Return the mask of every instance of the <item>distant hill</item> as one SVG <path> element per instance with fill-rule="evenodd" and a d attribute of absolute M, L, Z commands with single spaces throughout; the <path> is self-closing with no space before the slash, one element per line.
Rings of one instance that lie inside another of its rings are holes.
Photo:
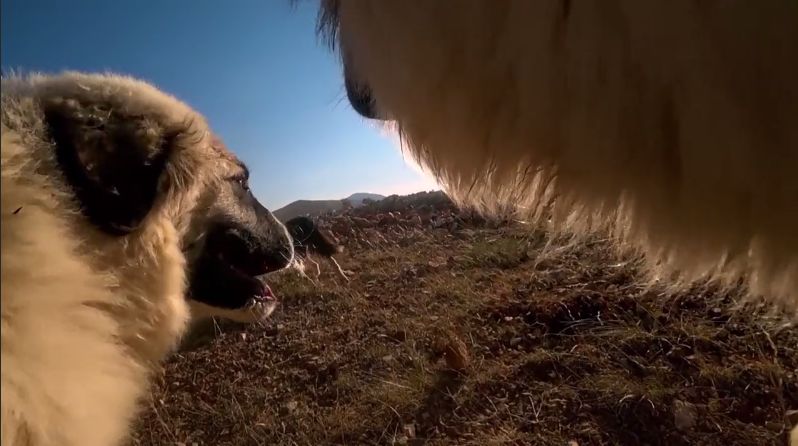
<path fill-rule="evenodd" d="M 353 207 L 359 207 L 363 205 L 363 200 L 379 201 L 386 197 L 378 194 L 368 193 L 355 193 L 344 199 L 340 200 L 297 200 L 273 212 L 276 217 L 281 221 L 285 221 L 292 218 L 303 215 L 317 216 L 335 210 L 340 210 L 344 208 L 344 200 L 348 201 Z"/>
<path fill-rule="evenodd" d="M 351 203 L 353 207 L 359 207 L 363 205 L 363 200 L 379 201 L 385 198 L 385 196 L 379 194 L 367 193 L 355 193 L 344 199 Z"/>
<path fill-rule="evenodd" d="M 273 212 L 277 219 L 283 222 L 295 217 L 304 215 L 317 216 L 333 210 L 339 210 L 343 208 L 343 202 L 340 200 L 297 200 Z"/>

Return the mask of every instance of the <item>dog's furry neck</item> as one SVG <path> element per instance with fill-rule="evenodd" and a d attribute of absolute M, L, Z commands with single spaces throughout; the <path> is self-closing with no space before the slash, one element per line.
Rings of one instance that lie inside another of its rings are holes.
<path fill-rule="evenodd" d="M 86 224 L 72 193 L 60 175 L 38 106 L 38 101 L 15 91 L 24 91 L 28 84 L 8 85 L 4 79 L 2 103 L 2 275 L 2 362 L 7 365 L 2 372 L 2 444 L 23 445 L 117 445 L 127 434 L 137 402 L 147 388 L 146 383 L 155 366 L 178 341 L 189 317 L 184 295 L 185 282 L 184 263 L 177 232 L 168 215 L 154 211 L 145 227 L 123 237 L 105 234 Z M 57 82 L 46 87 L 58 89 Z"/>

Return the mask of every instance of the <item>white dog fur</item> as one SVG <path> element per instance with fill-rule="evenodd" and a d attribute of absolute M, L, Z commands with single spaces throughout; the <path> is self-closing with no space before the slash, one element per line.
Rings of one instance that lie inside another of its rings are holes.
<path fill-rule="evenodd" d="M 685 282 L 714 276 L 729 284 L 745 276 L 752 295 L 761 295 L 798 317 L 798 80 L 798 3 L 790 0 L 749 1 L 529 0 L 486 1 L 482 0 L 322 0 L 320 30 L 338 46 L 348 81 L 367 92 L 379 117 L 396 123 L 405 147 L 458 202 L 491 211 L 506 203 L 515 204 L 530 218 L 577 232 L 609 228 L 625 242 L 644 250 L 656 276 Z"/>
<path fill-rule="evenodd" d="M 184 249 L 188 240 L 200 237 L 215 199 L 228 183 L 227 177 L 242 168 L 238 161 L 218 144 L 202 116 L 178 100 L 141 81 L 121 76 L 68 73 L 58 76 L 9 77 L 2 80 L 2 313 L 2 364 L 1 441 L 4 446 L 112 446 L 124 441 L 152 370 L 177 343 L 190 316 L 186 301 L 187 265 L 192 253 Z M 93 227 L 81 213 L 73 191 L 62 176 L 41 111 L 48 103 L 69 107 L 75 104 L 107 104 L 112 112 L 123 116 L 144 117 L 138 137 L 157 146 L 169 129 L 180 129 L 173 142 L 181 147 L 172 153 L 159 183 L 159 194 L 138 229 L 126 235 L 110 235 Z"/>
<path fill-rule="evenodd" d="M 507 204 L 515 205 L 529 218 L 579 233 L 599 229 L 611 229 L 623 246 L 639 247 L 646 254 L 653 278 L 667 276 L 675 288 L 697 279 L 715 278 L 728 285 L 745 278 L 751 296 L 761 296 L 785 309 L 789 318 L 798 319 L 798 2 L 787 0 L 750 1 L 530 0 L 487 1 L 483 0 L 322 0 L 320 31 L 340 48 L 350 101 L 371 110 L 363 115 L 394 121 L 406 149 L 433 174 L 457 202 L 492 212 Z M 791 446 L 798 446 L 798 425 L 791 432 Z"/>

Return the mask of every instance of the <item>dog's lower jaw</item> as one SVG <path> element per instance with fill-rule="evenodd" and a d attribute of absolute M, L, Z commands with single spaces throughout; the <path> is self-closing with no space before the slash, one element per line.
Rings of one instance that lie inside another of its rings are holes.
<path fill-rule="evenodd" d="M 239 309 L 227 309 L 211 306 L 189 298 L 189 304 L 192 320 L 199 320 L 214 317 L 220 317 L 235 322 L 247 324 L 266 321 L 278 305 L 277 301 L 267 301 L 261 302 L 253 300 L 247 307 Z"/>

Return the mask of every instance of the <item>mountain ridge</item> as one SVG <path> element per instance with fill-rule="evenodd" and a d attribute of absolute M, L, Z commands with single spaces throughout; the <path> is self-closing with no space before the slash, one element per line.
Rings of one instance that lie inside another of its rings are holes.
<path fill-rule="evenodd" d="M 344 202 L 348 202 L 353 207 L 359 207 L 363 205 L 364 200 L 379 201 L 387 197 L 380 194 L 362 192 L 358 192 L 352 194 L 345 198 L 340 199 L 322 200 L 310 200 L 302 199 L 294 201 L 272 212 L 279 220 L 284 221 L 299 216 L 307 215 L 310 216 L 317 216 L 332 211 L 342 210 L 345 206 Z"/>

